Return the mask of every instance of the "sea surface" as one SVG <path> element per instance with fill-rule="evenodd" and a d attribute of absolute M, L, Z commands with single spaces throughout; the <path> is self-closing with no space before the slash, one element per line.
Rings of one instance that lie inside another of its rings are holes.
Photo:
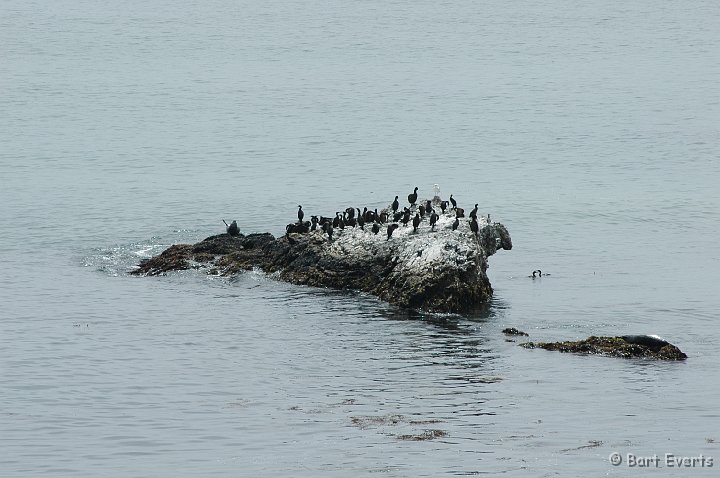
<path fill-rule="evenodd" d="M 720 10 L 717 1 L 373 1 L 4 1 L 0 10 L 0 477 L 113 477 L 278 476 L 311 477 L 564 476 L 716 476 L 720 467 L 720 286 Z M 490 305 L 468 316 L 437 316 L 402 311 L 365 294 L 292 286 L 256 271 L 225 279 L 190 270 L 155 279 L 127 275 L 139 261 L 175 243 L 194 242 L 225 230 L 221 220 L 237 219 L 242 232 L 282 233 L 301 203 L 307 214 L 332 214 L 349 206 L 381 208 L 418 186 L 420 197 L 430 197 L 434 183 L 466 209 L 474 205 L 508 228 L 515 248 L 491 256 L 489 274 L 495 293 Z M 594 335 L 658 334 L 681 348 L 690 358 L 674 364 L 523 349 L 500 333 L 506 326 L 525 330 L 534 341 L 574 340 Z M 678 469 L 664 464 L 664 454 L 714 457 L 713 468 Z M 627 465 L 627 455 L 661 458 L 653 472 Z M 535 268 L 551 275 L 534 280 L 527 277 Z M 621 466 L 609 463 L 613 451 L 622 454 Z"/>

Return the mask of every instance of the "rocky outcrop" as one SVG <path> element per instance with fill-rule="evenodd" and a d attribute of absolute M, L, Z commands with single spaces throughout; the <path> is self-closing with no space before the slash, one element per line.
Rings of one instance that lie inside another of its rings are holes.
<path fill-rule="evenodd" d="M 270 234 L 256 234 L 232 236 L 225 234 L 210 237 L 195 245 L 173 245 L 159 255 L 143 262 L 131 274 L 158 275 L 174 270 L 205 268 L 212 274 L 229 275 L 256 268 L 269 273 L 277 273 L 280 279 L 296 284 L 343 289 L 362 290 L 398 306 L 441 312 L 460 312 L 469 310 L 487 301 L 492 296 L 492 288 L 486 274 L 489 256 L 501 249 L 511 250 L 512 243 L 506 228 L 500 223 L 489 224 L 484 218 L 478 218 L 479 230 L 477 234 L 472 233 L 467 220 L 462 220 L 457 230 L 451 230 L 455 216 L 450 209 L 441 214 L 434 229 L 430 227 L 426 216 L 415 234 L 411 225 L 399 227 L 388 241 L 385 223 L 378 234 L 373 234 L 367 224 L 364 229 L 347 227 L 335 230 L 331 241 L 321 230 L 304 233 L 290 233 L 277 239 Z"/>
<path fill-rule="evenodd" d="M 677 347 L 655 336 L 641 335 L 639 336 L 602 337 L 593 336 L 581 341 L 549 342 L 531 342 L 519 344 L 526 348 L 541 348 L 547 350 L 588 354 L 597 354 L 625 358 L 647 358 L 661 360 L 684 360 L 688 356 Z"/>

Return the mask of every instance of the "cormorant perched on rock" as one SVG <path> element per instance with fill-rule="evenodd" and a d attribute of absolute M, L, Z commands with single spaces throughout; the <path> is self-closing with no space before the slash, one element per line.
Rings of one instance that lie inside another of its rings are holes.
<path fill-rule="evenodd" d="M 336 215 L 332 222 L 332 226 L 335 228 L 339 227 L 340 218 L 339 215 L 341 213 L 337 212 L 336 211 Z"/>
<path fill-rule="evenodd" d="M 418 187 L 414 187 L 414 192 L 409 195 L 408 196 L 408 200 L 411 205 L 414 205 L 417 200 L 417 193 Z"/>
<path fill-rule="evenodd" d="M 476 236 L 479 230 L 479 226 L 475 217 L 473 217 L 470 222 L 470 228 L 472 232 L 473 232 Z"/>
<path fill-rule="evenodd" d="M 311 231 L 315 231 L 317 228 L 318 223 L 319 221 L 318 216 L 312 215 L 311 218 Z"/>
<path fill-rule="evenodd" d="M 413 219 L 413 232 L 416 233 L 417 231 L 417 229 L 421 221 L 420 217 L 420 213 L 416 213 L 415 217 Z"/>
<path fill-rule="evenodd" d="M 393 222 L 397 222 L 403 217 L 404 213 L 405 212 L 395 212 L 393 218 Z"/>
<path fill-rule="evenodd" d="M 457 230 L 457 229 L 459 225 L 459 218 L 456 217 L 456 218 L 452 225 L 452 229 L 453 231 Z"/>
<path fill-rule="evenodd" d="M 233 236 L 238 236 L 239 234 L 239 228 L 236 221 L 234 219 L 229 225 L 223 219 L 223 221 L 226 226 L 226 231 L 228 235 Z"/>
<path fill-rule="evenodd" d="M 448 202 L 446 201 L 441 201 L 440 205 L 442 213 L 444 214 L 446 209 L 448 205 Z"/>
<path fill-rule="evenodd" d="M 304 213 L 302 210 L 302 206 L 300 205 L 298 205 L 298 210 L 297 215 L 299 222 L 302 222 L 304 217 Z"/>
<path fill-rule="evenodd" d="M 477 219 L 478 204 L 475 204 L 474 209 L 470 212 L 469 217 L 475 219 Z"/>
<path fill-rule="evenodd" d="M 358 212 L 357 223 L 359 227 L 363 230 L 364 230 L 365 220 L 364 216 L 361 214 L 359 209 L 358 207 Z"/>
<path fill-rule="evenodd" d="M 455 207 L 456 217 L 461 218 L 465 217 L 464 214 L 464 210 L 463 208 L 459 208 Z"/>
<path fill-rule="evenodd" d="M 345 212 L 347 215 L 347 219 L 349 220 L 354 218 L 355 216 L 355 208 L 351 207 L 347 207 L 349 208 L 346 208 Z"/>
<path fill-rule="evenodd" d="M 396 212 L 399 207 L 398 196 L 396 195 L 391 207 L 392 207 L 393 212 Z"/>
<path fill-rule="evenodd" d="M 388 225 L 387 230 L 387 240 L 389 240 L 395 230 L 396 229 L 400 226 L 399 225 L 395 223 Z"/>
<path fill-rule="evenodd" d="M 489 225 L 491 221 L 490 219 L 490 215 L 488 212 L 487 217 L 487 222 Z"/>
<path fill-rule="evenodd" d="M 456 209 L 457 207 L 457 203 L 455 199 L 454 200 L 452 193 L 449 198 L 449 200 L 453 207 L 453 209 Z"/>
<path fill-rule="evenodd" d="M 389 217 L 387 212 L 382 212 L 379 216 L 379 221 L 384 224 L 388 222 L 388 217 Z M 377 217 L 377 212 L 376 215 Z"/>
<path fill-rule="evenodd" d="M 408 223 L 409 223 L 411 214 L 410 210 L 407 208 L 405 208 L 403 216 L 401 220 L 401 221 L 406 227 Z"/>
<path fill-rule="evenodd" d="M 430 222 L 431 230 L 435 231 L 434 230 L 435 224 L 437 223 L 438 217 L 438 216 L 434 210 L 433 208 L 430 218 Z"/>
<path fill-rule="evenodd" d="M 425 207 L 423 205 L 419 205 L 418 209 L 421 217 L 425 215 Z"/>
<path fill-rule="evenodd" d="M 333 230 L 332 224 L 329 222 L 327 222 L 323 224 L 322 228 L 324 232 L 328 234 L 329 242 L 332 242 L 332 238 Z"/>
<path fill-rule="evenodd" d="M 373 234 L 377 235 L 378 234 L 380 229 L 380 225 L 377 223 L 373 223 L 372 230 Z"/>
<path fill-rule="evenodd" d="M 425 212 L 429 214 L 432 209 L 432 200 L 427 200 L 426 203 L 425 208 Z"/>

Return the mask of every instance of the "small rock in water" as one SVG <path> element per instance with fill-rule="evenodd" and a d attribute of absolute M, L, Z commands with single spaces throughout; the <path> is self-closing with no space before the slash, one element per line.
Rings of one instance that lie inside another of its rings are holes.
<path fill-rule="evenodd" d="M 502 331 L 502 332 L 507 335 L 522 336 L 528 336 L 528 334 L 515 328 L 507 328 Z"/>

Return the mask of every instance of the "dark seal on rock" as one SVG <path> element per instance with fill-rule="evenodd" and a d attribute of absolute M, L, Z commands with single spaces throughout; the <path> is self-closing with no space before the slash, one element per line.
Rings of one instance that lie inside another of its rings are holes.
<path fill-rule="evenodd" d="M 659 360 L 685 360 L 688 356 L 677 347 L 663 340 L 650 336 L 599 337 L 593 335 L 585 340 L 547 343 L 543 342 L 531 342 L 519 344 L 526 348 L 541 348 L 554 351 L 604 355 L 623 358 L 647 358 Z M 630 342 L 624 337 L 632 337 Z M 645 337 L 640 339 L 637 337 Z M 644 339 L 649 337 L 652 339 Z"/>

